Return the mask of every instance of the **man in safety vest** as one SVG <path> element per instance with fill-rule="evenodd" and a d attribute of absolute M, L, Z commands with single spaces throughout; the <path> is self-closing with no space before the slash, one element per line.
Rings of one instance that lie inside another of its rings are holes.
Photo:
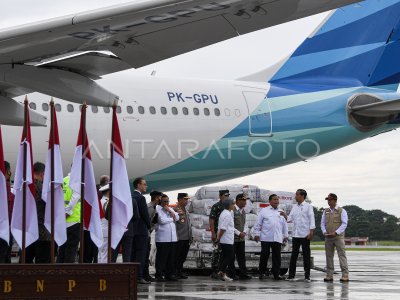
<path fill-rule="evenodd" d="M 70 178 L 70 174 L 64 178 L 63 182 L 63 186 L 65 209 L 66 215 L 67 237 L 67 241 L 63 245 L 59 247 L 59 250 L 57 259 L 57 263 L 74 263 L 76 259 L 80 237 L 80 223 L 81 205 L 80 196 L 78 193 L 74 193 L 69 186 Z"/>

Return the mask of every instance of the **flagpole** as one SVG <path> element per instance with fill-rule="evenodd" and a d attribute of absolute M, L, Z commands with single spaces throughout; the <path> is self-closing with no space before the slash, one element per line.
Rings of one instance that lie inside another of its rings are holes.
<path fill-rule="evenodd" d="M 24 138 L 23 145 L 23 191 L 22 214 L 22 244 L 21 263 L 25 265 L 26 259 L 26 202 L 27 174 L 27 143 L 28 109 L 28 101 L 27 97 L 25 97 L 24 106 L 24 125 L 23 134 Z"/>
<path fill-rule="evenodd" d="M 112 249 L 111 245 L 112 237 L 112 217 L 113 205 L 112 207 L 113 201 L 113 160 L 114 146 L 115 148 L 114 141 L 114 132 L 115 128 L 114 124 L 116 116 L 115 111 L 116 113 L 116 102 L 114 101 L 113 107 L 112 128 L 111 141 L 110 148 L 111 152 L 110 165 L 110 173 L 109 192 L 108 213 L 108 263 L 111 263 L 112 257 Z"/>
<path fill-rule="evenodd" d="M 51 125 L 50 129 L 51 141 L 49 141 L 51 144 L 51 263 L 54 264 L 55 262 L 55 243 L 54 238 L 55 222 L 54 217 L 55 219 L 55 211 L 54 207 L 55 203 L 55 171 L 54 160 L 55 162 L 54 153 L 55 140 L 54 123 L 54 115 L 55 111 L 54 102 L 52 98 L 50 103 L 51 111 Z"/>
<path fill-rule="evenodd" d="M 84 199 L 85 191 L 85 171 L 86 149 L 87 145 L 86 144 L 86 104 L 85 101 L 81 107 L 82 107 L 81 114 L 82 112 L 81 125 L 80 123 L 81 129 L 82 150 L 81 167 L 81 204 L 80 227 L 80 257 L 79 262 L 83 264 L 84 252 L 84 209 L 85 197 Z"/>

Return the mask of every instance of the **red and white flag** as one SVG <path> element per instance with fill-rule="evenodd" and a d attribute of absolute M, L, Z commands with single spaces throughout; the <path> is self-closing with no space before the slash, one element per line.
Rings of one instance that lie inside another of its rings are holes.
<path fill-rule="evenodd" d="M 42 192 L 42 198 L 46 203 L 46 207 L 44 225 L 51 234 L 51 178 L 52 163 L 51 156 L 51 151 L 54 150 L 54 239 L 58 246 L 62 245 L 67 241 L 64 201 L 64 195 L 62 187 L 63 185 L 63 173 L 61 156 L 59 138 L 58 127 L 55 109 L 52 105 L 53 122 L 52 127 L 50 130 L 49 145 L 44 176 Z M 54 137 L 53 139 L 52 130 L 54 130 Z"/>
<path fill-rule="evenodd" d="M 4 156 L 3 149 L 2 139 L 1 126 L 0 127 L 0 238 L 7 242 L 9 245 L 9 226 L 8 205 L 7 188 L 5 174 Z"/>
<path fill-rule="evenodd" d="M 26 185 L 26 240 L 25 247 L 27 247 L 33 243 L 39 238 L 38 229 L 37 211 L 35 199 L 35 188 L 33 178 L 33 167 L 32 148 L 30 124 L 28 104 L 26 100 L 25 104 L 26 118 L 25 122 L 17 159 L 17 163 L 14 181 L 14 189 L 15 197 L 12 216 L 11 227 L 11 231 L 14 238 L 20 247 L 21 249 L 23 247 L 22 243 L 23 229 L 23 198 L 24 176 L 24 145 L 26 145 Z"/>
<path fill-rule="evenodd" d="M 117 116 L 115 108 L 113 111 L 113 133 L 112 135 L 113 151 L 112 155 L 113 159 L 112 174 L 112 194 L 113 198 L 112 203 L 112 233 L 111 246 L 114 250 L 120 241 L 124 233 L 127 229 L 128 224 L 133 215 L 132 202 L 129 181 L 123 150 Z"/>
<path fill-rule="evenodd" d="M 70 177 L 70 187 L 75 193 L 81 194 L 81 182 L 82 160 L 82 147 L 83 137 L 85 140 L 85 173 L 84 184 L 85 182 L 83 207 L 84 211 L 84 226 L 90 233 L 91 238 L 98 248 L 103 244 L 103 238 L 101 224 L 101 213 L 95 179 L 89 144 L 88 143 L 88 139 L 86 131 L 82 126 L 82 120 L 86 110 L 82 108 L 81 123 L 77 144 L 75 151 Z"/>

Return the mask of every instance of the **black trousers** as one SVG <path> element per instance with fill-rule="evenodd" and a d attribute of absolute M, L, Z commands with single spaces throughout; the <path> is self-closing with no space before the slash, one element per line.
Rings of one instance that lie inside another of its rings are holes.
<path fill-rule="evenodd" d="M 145 262 L 146 260 L 146 254 L 148 243 L 148 235 L 134 235 L 133 239 L 131 261 L 140 263 L 139 269 L 138 272 L 138 279 L 142 279 L 143 278 Z"/>
<path fill-rule="evenodd" d="M 51 248 L 50 241 L 42 241 L 38 240 L 26 248 L 26 256 L 25 261 L 28 265 L 33 263 L 38 264 L 46 264 L 51 262 Z"/>
<path fill-rule="evenodd" d="M 174 275 L 175 269 L 175 258 L 177 242 L 157 242 L 156 244 L 157 250 L 156 257 L 156 261 L 155 265 L 156 269 L 156 277 L 160 276 L 164 276 L 169 277 L 173 275 Z"/>
<path fill-rule="evenodd" d="M 294 278 L 296 273 L 296 265 L 299 253 L 300 246 L 301 246 L 303 255 L 303 262 L 304 266 L 305 278 L 309 278 L 310 276 L 311 259 L 310 242 L 311 241 L 306 238 L 299 238 L 293 237 L 292 240 L 292 253 L 290 261 L 289 274 L 289 278 Z"/>
<path fill-rule="evenodd" d="M 234 245 L 232 244 L 224 244 L 220 244 L 222 250 L 221 255 L 220 262 L 219 271 L 226 273 L 228 268 L 228 274 L 230 278 L 235 277 L 235 268 L 234 264 L 235 260 Z"/>
<path fill-rule="evenodd" d="M 239 268 L 239 275 L 242 276 L 247 275 L 246 261 L 245 254 L 245 241 L 235 241 L 234 246 L 234 251 Z"/>
<path fill-rule="evenodd" d="M 83 262 L 86 263 L 97 263 L 98 261 L 98 247 L 95 245 L 90 236 L 90 231 L 84 230 L 84 247 Z"/>
<path fill-rule="evenodd" d="M 183 271 L 183 265 L 186 260 L 190 247 L 190 241 L 188 240 L 181 240 L 177 242 L 176 249 L 176 275 L 181 275 Z"/>
<path fill-rule="evenodd" d="M 0 264 L 3 264 L 8 262 L 8 252 L 9 246 L 7 242 L 5 240 L 1 239 L 0 240 Z"/>
<path fill-rule="evenodd" d="M 151 237 L 149 236 L 148 240 L 148 244 L 147 246 L 145 262 L 143 274 L 144 278 L 146 278 L 150 277 L 149 268 L 150 264 L 150 260 L 151 242 Z"/>
<path fill-rule="evenodd" d="M 117 247 L 112 252 L 112 262 L 116 263 L 119 252 L 120 247 L 122 247 L 122 255 L 123 261 L 124 263 L 133 262 L 132 259 L 132 252 L 133 236 L 129 235 L 125 233 L 122 238 Z"/>
<path fill-rule="evenodd" d="M 282 244 L 277 242 L 266 242 L 262 241 L 261 244 L 261 248 L 262 246 L 259 268 L 259 274 L 263 274 L 267 273 L 267 267 L 271 249 L 272 249 L 272 270 L 271 268 L 272 273 L 275 278 L 279 276 L 280 275 L 281 259 L 281 248 Z"/>
<path fill-rule="evenodd" d="M 78 223 L 67 228 L 67 240 L 64 244 L 59 247 L 57 259 L 57 263 L 75 263 L 76 259 L 77 252 L 80 239 L 80 224 Z"/>

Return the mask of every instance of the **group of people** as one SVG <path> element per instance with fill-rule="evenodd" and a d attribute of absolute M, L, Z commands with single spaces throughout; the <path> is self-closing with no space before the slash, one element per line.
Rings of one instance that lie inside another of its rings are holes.
<path fill-rule="evenodd" d="M 145 178 L 136 178 L 133 182 L 132 199 L 133 215 L 119 244 L 111 253 L 111 261 L 116 263 L 119 252 L 122 251 L 122 262 L 139 262 L 137 279 L 139 284 L 149 284 L 154 281 L 175 281 L 188 278 L 183 269 L 189 250 L 192 239 L 192 233 L 188 208 L 189 197 L 187 193 L 178 193 L 177 204 L 174 208 L 170 208 L 170 198 L 165 194 L 156 190 L 150 193 L 151 200 L 148 204 L 144 195 L 147 191 L 147 184 Z M 280 198 L 274 194 L 269 196 L 269 206 L 261 209 L 254 227 L 254 239 L 261 244 L 261 253 L 259 267 L 259 279 L 265 279 L 271 274 L 275 280 L 285 279 L 280 274 L 282 245 L 288 242 L 288 222 L 293 223 L 292 247 L 288 280 L 294 280 L 296 273 L 296 264 L 301 246 L 304 264 L 305 281 L 310 282 L 310 242 L 314 236 L 315 220 L 312 206 L 305 201 L 307 194 L 305 190 L 298 189 L 295 198 L 297 203 L 288 215 L 278 208 Z M 236 195 L 234 200 L 230 197 L 229 190 L 219 190 L 219 202 L 212 206 L 209 219 L 212 240 L 214 245 L 212 256 L 212 277 L 228 281 L 239 279 L 251 279 L 246 267 L 245 248 L 247 232 L 245 207 L 248 197 L 243 193 Z M 337 248 L 342 274 L 341 282 L 349 281 L 344 241 L 344 234 L 348 219 L 346 211 L 337 205 L 337 196 L 331 193 L 326 198 L 329 208 L 325 209 L 321 221 L 321 228 L 326 238 L 325 243 L 327 270 L 327 275 L 324 280 L 328 282 L 333 281 L 333 263 L 334 249 Z M 81 206 L 80 195 L 73 192 L 69 186 L 69 174 L 63 181 L 67 234 L 67 241 L 57 249 L 57 263 L 75 263 L 80 242 L 80 222 Z M 33 168 L 39 231 L 39 239 L 26 248 L 26 263 L 50 263 L 51 249 L 49 233 L 44 225 L 45 203 L 41 197 L 45 167 L 44 163 L 36 162 Z M 106 263 L 108 256 L 108 229 L 109 177 L 105 175 L 100 178 L 98 189 L 102 214 L 103 244 L 98 248 L 91 240 L 89 231 L 84 231 L 84 251 L 83 262 L 88 263 Z M 0 263 L 11 263 L 11 249 L 12 241 L 4 241 L 0 239 Z M 156 273 L 153 278 L 149 271 L 151 244 L 151 234 L 155 230 L 156 257 L 155 262 Z M 9 205 L 9 217 L 12 213 L 13 199 L 10 187 L 11 172 L 9 163 L 5 162 L 5 166 Z M 272 251 L 272 267 L 270 273 L 267 264 Z M 240 270 L 235 270 L 235 257 Z"/>
<path fill-rule="evenodd" d="M 307 192 L 302 189 L 298 189 L 295 195 L 296 203 L 288 215 L 278 208 L 279 204 L 279 198 L 275 193 L 269 196 L 269 205 L 260 211 L 253 230 L 254 240 L 261 243 L 261 252 L 259 266 L 259 279 L 264 279 L 272 275 L 275 280 L 281 280 L 286 279 L 290 281 L 295 281 L 297 259 L 301 248 L 303 258 L 305 282 L 311 282 L 310 274 L 311 264 L 311 258 L 310 243 L 313 238 L 315 227 L 315 220 L 313 208 L 310 204 L 306 202 Z M 247 198 L 245 194 L 238 194 L 234 202 L 230 197 L 229 190 L 219 190 L 220 201 L 211 207 L 210 220 L 210 227 L 212 234 L 212 239 L 215 246 L 212 257 L 213 278 L 227 281 L 252 278 L 247 273 L 245 257 L 246 215 L 244 209 Z M 325 236 L 325 243 L 327 270 L 327 275 L 323 280 L 329 282 L 333 281 L 334 264 L 333 260 L 335 247 L 337 249 L 342 273 L 341 282 L 349 282 L 349 274 L 345 250 L 344 233 L 347 226 L 348 218 L 346 211 L 337 205 L 337 196 L 331 192 L 326 198 L 330 207 L 324 210 L 321 222 L 321 229 Z M 281 252 L 283 245 L 288 242 L 288 223 L 293 223 L 292 242 L 292 251 L 290 260 L 289 273 L 287 278 L 282 277 L 280 273 L 281 267 Z M 270 254 L 272 252 L 272 267 L 269 272 L 267 265 Z M 235 268 L 235 256 L 239 267 L 239 273 Z"/>

